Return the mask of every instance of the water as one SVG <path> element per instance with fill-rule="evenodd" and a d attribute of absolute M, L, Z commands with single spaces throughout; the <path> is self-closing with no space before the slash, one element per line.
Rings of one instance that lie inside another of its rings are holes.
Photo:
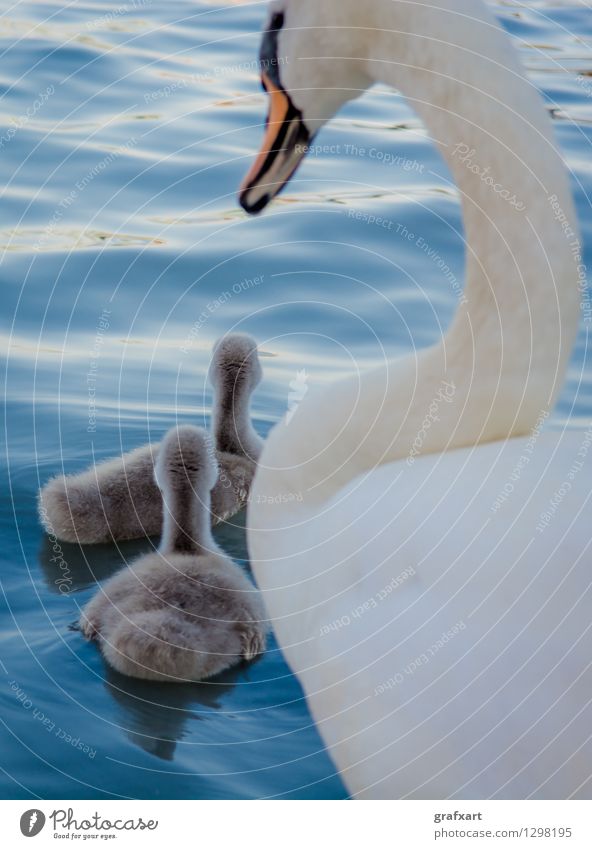
<path fill-rule="evenodd" d="M 264 352 L 265 379 L 255 399 L 256 426 L 263 435 L 286 409 L 290 395 L 382 359 L 382 346 L 395 355 L 435 341 L 453 314 L 462 277 L 463 250 L 458 201 L 446 185 L 447 171 L 415 117 L 397 95 L 379 86 L 348 108 L 318 138 L 335 152 L 310 158 L 272 213 L 250 220 L 236 207 L 235 190 L 259 143 L 265 107 L 254 65 L 264 4 L 210 6 L 202 2 L 76 2 L 65 7 L 43 0 L 11 4 L 0 3 L 1 166 L 3 183 L 0 274 L 6 371 L 6 473 L 0 497 L 2 605 L 0 645 L 1 796 L 13 797 L 84 798 L 341 798 L 347 795 L 314 728 L 301 691 L 273 642 L 264 657 L 209 684 L 167 687 L 133 681 L 113 673 L 70 626 L 99 581 L 150 545 L 149 541 L 83 548 L 65 544 L 56 553 L 38 525 L 35 504 L 37 487 L 55 472 L 70 471 L 160 436 L 178 419 L 208 425 L 211 396 L 205 377 L 209 349 L 216 336 L 235 327 L 255 334 Z M 495 11 L 516 40 L 533 80 L 544 92 L 571 173 L 586 247 L 584 260 L 591 266 L 592 15 L 584 4 L 558 1 L 501 4 Z M 587 426 L 592 416 L 592 371 L 586 359 L 589 325 L 584 320 L 553 425 Z M 247 569 L 243 515 L 217 533 L 221 543 Z M 423 235 L 448 268 L 396 234 L 399 222 Z M 350 211 L 380 215 L 394 223 L 389 232 L 356 219 Z M 378 151 L 362 157 L 345 144 Z"/>

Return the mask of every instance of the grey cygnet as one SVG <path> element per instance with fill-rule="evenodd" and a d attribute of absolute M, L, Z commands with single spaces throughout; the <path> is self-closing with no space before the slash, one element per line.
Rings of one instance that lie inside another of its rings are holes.
<path fill-rule="evenodd" d="M 119 672 L 139 678 L 161 681 L 202 681 L 244 660 L 250 660 L 264 650 L 266 633 L 264 608 L 259 593 L 240 568 L 227 557 L 212 539 L 210 517 L 210 492 L 218 477 L 218 468 L 208 435 L 203 429 L 187 425 L 171 429 L 161 443 L 154 473 L 162 493 L 164 517 L 162 538 L 158 551 L 144 556 L 108 580 L 81 612 L 80 626 L 84 636 L 97 641 L 107 662 Z"/>
<path fill-rule="evenodd" d="M 154 479 L 154 468 L 161 444 L 155 443 L 143 446 L 116 458 L 101 462 L 78 474 L 54 477 L 39 492 L 39 516 L 46 531 L 64 541 L 83 544 L 100 543 L 158 535 L 162 528 L 162 500 Z M 214 525 L 232 516 L 245 505 L 263 443 L 252 427 L 250 419 L 250 397 L 261 379 L 262 373 L 255 340 L 250 335 L 235 333 L 222 337 L 215 343 L 208 376 L 214 388 L 213 417 L 213 431 L 220 474 L 211 496 L 211 520 Z"/>

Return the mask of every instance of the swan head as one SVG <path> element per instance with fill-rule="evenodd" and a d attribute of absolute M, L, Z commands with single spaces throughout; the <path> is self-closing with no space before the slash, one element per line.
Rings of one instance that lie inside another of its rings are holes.
<path fill-rule="evenodd" d="M 259 55 L 262 84 L 269 97 L 268 115 L 262 147 L 240 188 L 238 200 L 247 213 L 257 214 L 280 192 L 298 168 L 319 129 L 332 118 L 344 103 L 360 95 L 372 82 L 365 72 L 365 44 L 352 37 L 352 27 L 337 27 L 331 12 L 331 4 L 325 4 L 320 0 L 273 0 L 264 30 Z M 360 14 L 352 0 L 341 0 L 348 8 L 348 20 L 357 21 Z"/>

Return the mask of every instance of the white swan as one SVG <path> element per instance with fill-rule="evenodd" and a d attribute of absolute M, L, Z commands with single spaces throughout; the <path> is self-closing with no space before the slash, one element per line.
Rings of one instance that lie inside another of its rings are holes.
<path fill-rule="evenodd" d="M 160 445 L 155 472 L 164 503 L 163 533 L 158 552 L 143 556 L 108 580 L 85 607 L 80 618 L 80 627 L 86 638 L 97 640 L 106 659 L 116 670 L 133 677 L 170 682 L 205 680 L 244 660 L 250 660 L 265 648 L 265 629 L 263 608 L 257 591 L 241 571 L 214 542 L 210 528 L 210 492 L 218 477 L 218 468 L 206 432 L 192 426 L 180 426 L 169 431 Z"/>
<path fill-rule="evenodd" d="M 315 133 L 344 103 L 378 80 L 400 89 L 421 116 L 454 176 L 461 198 L 467 244 L 465 297 L 441 343 L 353 379 L 309 392 L 290 420 L 273 429 L 260 459 L 248 515 L 248 543 L 256 577 L 285 655 L 302 683 L 317 725 L 352 795 L 363 797 L 410 798 L 557 798 L 592 797 L 592 563 L 588 501 L 591 487 L 592 433 L 538 433 L 561 385 L 576 332 L 579 295 L 573 244 L 577 231 L 567 178 L 541 98 L 524 77 L 508 39 L 479 0 L 381 0 L 328 2 L 285 0 L 274 4 L 262 48 L 263 83 L 270 94 L 270 114 L 263 149 L 242 186 L 240 201 L 247 211 L 259 212 L 291 176 Z"/>
<path fill-rule="evenodd" d="M 67 542 L 91 544 L 130 539 L 160 534 L 162 526 L 162 499 L 154 478 L 154 466 L 159 452 L 159 443 L 150 443 L 115 458 L 101 462 L 80 473 L 54 477 L 41 488 L 38 499 L 38 508 L 41 521 L 48 532 Z M 214 347 L 208 376 L 214 389 L 212 432 L 215 440 L 220 476 L 212 492 L 212 521 L 214 525 L 232 516 L 245 505 L 263 443 L 252 427 L 249 408 L 251 395 L 261 379 L 262 373 L 255 340 L 247 334 L 232 333 L 218 339 Z"/>

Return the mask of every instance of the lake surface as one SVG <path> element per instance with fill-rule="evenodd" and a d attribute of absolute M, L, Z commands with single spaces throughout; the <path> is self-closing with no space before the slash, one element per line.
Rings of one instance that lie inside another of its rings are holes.
<path fill-rule="evenodd" d="M 312 723 L 303 694 L 273 641 L 260 660 L 203 685 L 166 686 L 134 681 L 108 670 L 95 647 L 70 628 L 97 585 L 152 542 L 82 548 L 64 543 L 57 554 L 36 520 L 36 489 L 53 474 L 71 471 L 161 436 L 176 420 L 208 425 L 212 394 L 204 378 L 212 342 L 234 328 L 252 333 L 261 343 L 265 378 L 253 402 L 257 428 L 263 436 L 293 400 L 313 386 L 382 360 L 384 346 L 393 356 L 436 341 L 453 313 L 462 281 L 463 249 L 458 199 L 448 186 L 448 173 L 414 114 L 396 94 L 379 86 L 342 112 L 319 137 L 334 153 L 310 157 L 271 213 L 249 220 L 236 205 L 236 189 L 260 141 L 265 108 L 255 61 L 265 4 L 166 2 L 55 2 L 0 2 L 0 163 L 3 189 L 0 239 L 6 452 L 2 452 L 0 604 L 0 796 L 11 798 L 345 798 L 347 794 Z M 505 2 L 494 9 L 514 37 L 533 81 L 543 92 L 571 173 L 585 244 L 585 263 L 592 266 L 592 14 L 582 2 Z M 590 323 L 584 317 L 564 390 L 550 426 L 588 427 L 592 418 L 592 370 L 587 349 Z M 226 550 L 248 569 L 243 515 L 216 532 Z M 380 215 L 393 222 L 390 232 L 357 219 L 350 211 Z M 400 223 L 427 239 L 431 254 L 396 233 Z"/>

